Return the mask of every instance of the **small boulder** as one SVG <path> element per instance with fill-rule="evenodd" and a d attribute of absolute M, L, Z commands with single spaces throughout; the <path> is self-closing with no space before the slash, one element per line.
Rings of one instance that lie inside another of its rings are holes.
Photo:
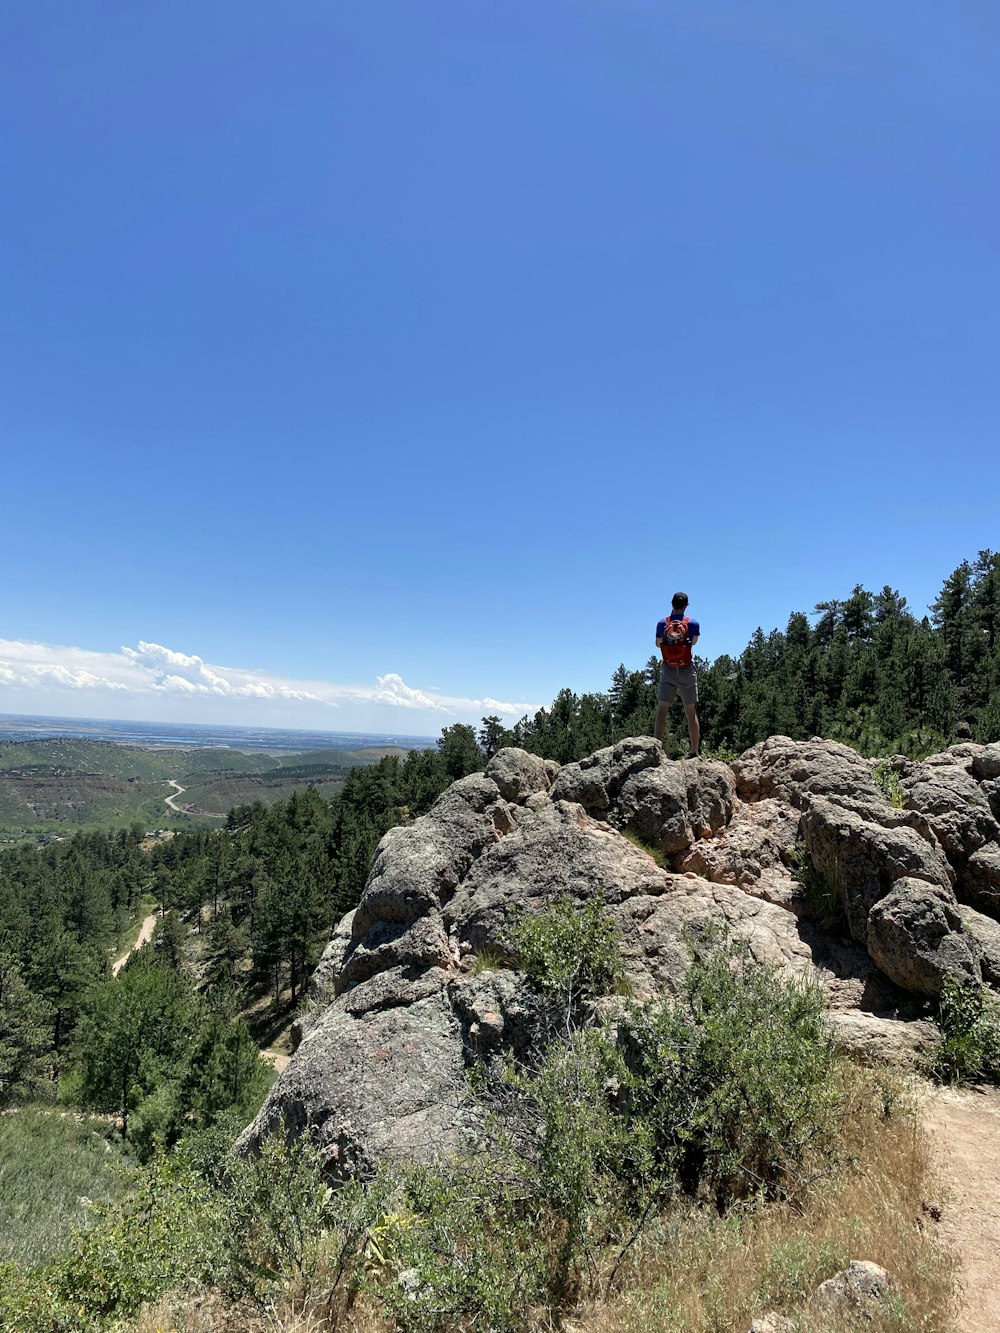
<path fill-rule="evenodd" d="M 894 1284 L 887 1270 L 876 1264 L 867 1261 L 851 1260 L 847 1268 L 821 1284 L 813 1296 L 814 1305 L 831 1313 L 848 1313 L 856 1310 L 872 1315 L 879 1303 L 892 1289 Z"/>
<path fill-rule="evenodd" d="M 795 1333 L 795 1325 L 791 1319 L 775 1312 L 770 1312 L 764 1315 L 754 1318 L 750 1326 L 749 1333 Z"/>

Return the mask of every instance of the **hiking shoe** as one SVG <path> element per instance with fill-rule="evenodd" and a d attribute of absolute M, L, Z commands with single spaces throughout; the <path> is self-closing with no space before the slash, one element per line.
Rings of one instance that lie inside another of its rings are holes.
<path fill-rule="evenodd" d="M 700 750 L 698 751 L 692 751 L 687 755 L 687 759 L 693 759 L 701 757 Z"/>

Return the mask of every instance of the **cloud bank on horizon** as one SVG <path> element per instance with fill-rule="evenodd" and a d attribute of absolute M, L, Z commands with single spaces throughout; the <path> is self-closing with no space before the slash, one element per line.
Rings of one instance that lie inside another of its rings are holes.
<path fill-rule="evenodd" d="M 297 715 L 305 725 L 319 724 L 326 709 L 338 710 L 337 723 L 369 726 L 387 716 L 386 710 L 403 710 L 416 723 L 423 714 L 428 722 L 475 721 L 486 714 L 512 720 L 537 710 L 538 704 L 446 695 L 434 690 L 414 688 L 392 671 L 376 677 L 373 684 L 340 684 L 331 682 L 290 680 L 251 669 L 207 664 L 201 657 L 142 640 L 135 647 L 123 646 L 117 653 L 0 638 L 0 712 L 42 712 L 53 703 L 65 704 L 68 699 L 80 706 L 110 709 L 104 716 L 127 710 L 132 715 L 137 704 L 147 702 L 161 718 L 174 713 L 179 718 L 186 705 L 198 704 L 200 714 L 213 704 L 230 711 L 234 702 L 254 705 L 271 715 L 257 719 L 263 725 L 273 718 L 273 709 L 280 705 L 282 723 Z"/>

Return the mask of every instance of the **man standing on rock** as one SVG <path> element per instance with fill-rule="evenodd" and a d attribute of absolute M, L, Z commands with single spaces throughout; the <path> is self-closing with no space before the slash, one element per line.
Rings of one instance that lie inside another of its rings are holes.
<path fill-rule="evenodd" d="M 700 634 L 700 623 L 687 615 L 688 597 L 686 593 L 676 592 L 672 598 L 672 609 L 668 616 L 657 623 L 655 641 L 663 656 L 653 737 L 662 742 L 668 711 L 678 691 L 685 708 L 690 744 L 689 758 L 697 758 L 700 752 L 700 729 L 697 713 L 697 679 L 692 657 L 692 649 Z"/>

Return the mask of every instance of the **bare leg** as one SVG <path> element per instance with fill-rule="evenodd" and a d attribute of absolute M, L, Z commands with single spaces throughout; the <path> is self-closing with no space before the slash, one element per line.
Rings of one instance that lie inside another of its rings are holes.
<path fill-rule="evenodd" d="M 654 738 L 662 742 L 663 736 L 670 707 L 670 703 L 658 702 L 654 724 Z"/>
<path fill-rule="evenodd" d="M 697 712 L 696 704 L 685 704 L 685 710 L 690 742 L 691 754 L 698 754 L 700 746 L 700 727 Z"/>

